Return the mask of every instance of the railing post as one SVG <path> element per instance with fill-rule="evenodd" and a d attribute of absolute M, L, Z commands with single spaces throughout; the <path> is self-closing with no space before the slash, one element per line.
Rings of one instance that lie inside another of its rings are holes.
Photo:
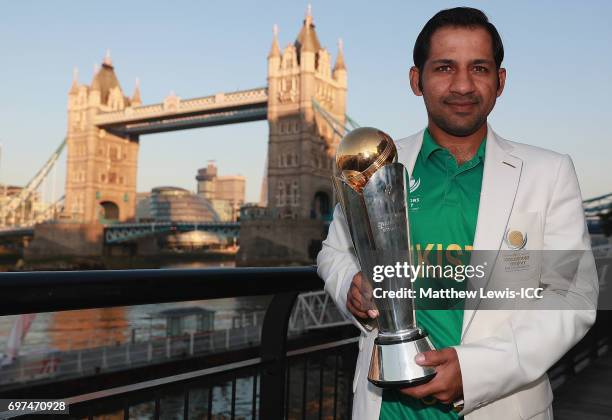
<path fill-rule="evenodd" d="M 107 357 L 106 350 L 107 350 L 106 346 L 103 346 L 102 349 L 102 369 L 106 369 L 107 367 Z"/>
<path fill-rule="evenodd" d="M 260 393 L 260 419 L 279 420 L 283 418 L 285 403 L 286 351 L 288 323 L 291 312 L 298 294 L 297 292 L 275 294 L 266 311 L 263 324 L 260 350 L 262 362 Z"/>
<path fill-rule="evenodd" d="M 131 365 L 130 348 L 130 343 L 128 342 L 126 346 L 126 363 L 129 365 Z"/>

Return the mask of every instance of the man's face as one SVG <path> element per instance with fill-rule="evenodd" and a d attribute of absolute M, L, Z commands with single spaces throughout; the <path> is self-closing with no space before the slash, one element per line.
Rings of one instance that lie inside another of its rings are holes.
<path fill-rule="evenodd" d="M 441 129 L 451 135 L 463 137 L 474 133 L 486 122 L 486 118 L 493 108 L 497 97 L 501 95 L 505 81 L 505 69 L 496 69 L 492 48 L 491 35 L 483 28 L 444 27 L 434 32 L 431 38 L 429 55 L 420 74 L 422 84 L 419 88 L 419 72 L 417 68 L 411 69 L 411 86 L 415 94 L 423 96 L 430 120 Z"/>

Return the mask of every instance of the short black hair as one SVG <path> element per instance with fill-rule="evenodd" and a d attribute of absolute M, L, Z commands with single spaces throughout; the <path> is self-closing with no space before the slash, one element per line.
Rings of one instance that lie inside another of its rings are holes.
<path fill-rule="evenodd" d="M 491 35 L 493 54 L 497 69 L 499 69 L 504 57 L 504 50 L 501 38 L 497 30 L 494 25 L 490 23 L 485 13 L 478 9 L 467 7 L 457 7 L 439 11 L 427 22 L 419 34 L 415 42 L 413 54 L 414 65 L 422 72 L 425 63 L 429 55 L 431 38 L 434 33 L 439 29 L 445 27 L 462 27 L 473 28 L 482 27 Z"/>

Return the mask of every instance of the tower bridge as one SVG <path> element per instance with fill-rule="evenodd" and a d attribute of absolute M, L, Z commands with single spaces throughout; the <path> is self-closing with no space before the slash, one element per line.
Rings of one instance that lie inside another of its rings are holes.
<path fill-rule="evenodd" d="M 45 256 L 55 248 L 71 255 L 86 248 L 86 255 L 99 252 L 101 244 L 121 244 L 143 236 L 163 234 L 155 224 L 136 224 L 136 197 L 139 144 L 149 134 L 264 120 L 268 120 L 267 152 L 262 198 L 268 208 L 260 214 L 275 220 L 260 221 L 250 220 L 229 227 L 195 224 L 181 225 L 181 229 L 211 230 L 235 237 L 240 229 L 240 252 L 249 249 L 268 255 L 281 255 L 284 260 L 275 263 L 312 263 L 312 254 L 320 243 L 331 215 L 333 199 L 331 178 L 335 151 L 339 140 L 353 122 L 346 114 L 347 73 L 341 41 L 334 60 L 331 53 L 320 43 L 310 8 L 294 41 L 281 49 L 276 25 L 267 57 L 267 82 L 265 86 L 239 91 L 183 98 L 171 93 L 159 103 L 143 104 L 138 80 L 132 94 L 127 96 L 120 82 L 119 74 L 108 52 L 89 83 L 81 83 L 75 71 L 68 95 L 66 138 L 59 149 L 10 206 L 0 210 L 0 226 L 16 226 L 14 214 L 46 179 L 65 144 L 67 164 L 64 197 L 29 221 L 28 226 L 35 225 L 33 239 L 29 249 L 30 255 Z M 242 264 L 251 264 L 251 256 L 240 259 Z M 37 225 L 44 219 L 60 222 Z"/>
<path fill-rule="evenodd" d="M 295 41 L 281 50 L 276 27 L 268 56 L 267 86 L 188 99 L 183 99 L 172 93 L 157 104 L 142 104 L 139 83 L 130 97 L 125 95 L 109 53 L 89 84 L 81 84 L 75 75 L 68 96 L 67 165 L 64 218 L 81 223 L 94 223 L 100 219 L 127 222 L 134 221 L 136 204 L 136 184 L 139 142 L 142 136 L 149 134 L 261 120 L 267 120 L 269 128 L 267 147 L 267 205 L 277 213 L 293 219 L 327 219 L 331 213 L 332 191 L 330 180 L 333 159 L 339 136 L 313 104 L 314 99 L 322 110 L 342 125 L 346 122 L 347 75 L 341 43 L 333 67 L 331 54 L 320 43 L 310 10 L 308 11 Z"/>

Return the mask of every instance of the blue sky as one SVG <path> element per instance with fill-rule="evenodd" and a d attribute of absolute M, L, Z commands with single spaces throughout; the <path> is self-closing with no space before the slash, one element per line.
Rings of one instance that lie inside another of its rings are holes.
<path fill-rule="evenodd" d="M 160 102 L 172 90 L 182 99 L 266 85 L 266 58 L 272 38 L 272 25 L 279 24 L 281 48 L 295 40 L 308 2 L 285 1 L 165 2 L 143 1 L 68 2 L 23 1 L 0 4 L 0 141 L 3 147 L 0 182 L 26 184 L 64 137 L 66 129 L 66 105 L 73 67 L 79 67 L 81 82 L 91 82 L 94 64 L 100 63 L 107 48 L 111 50 L 116 71 L 124 91 L 131 95 L 136 77 L 140 78 L 144 104 Z M 321 42 L 335 57 L 337 38 L 343 38 L 349 79 L 348 114 L 362 125 L 377 126 L 398 139 L 422 128 L 427 120 L 422 100 L 412 95 L 407 82 L 414 41 L 423 24 L 439 9 L 465 4 L 483 9 L 501 33 L 506 51 L 504 64 L 508 72 L 506 89 L 489 119 L 497 132 L 504 137 L 566 153 L 573 158 L 585 198 L 612 191 L 610 169 L 612 154 L 612 135 L 610 101 L 612 97 L 612 31 L 609 24 L 612 2 L 600 1 L 579 2 L 541 1 L 492 2 L 400 1 L 371 2 L 355 1 L 312 1 L 313 16 Z M 195 190 L 195 172 L 210 159 L 216 159 L 221 174 L 241 174 L 247 177 L 247 200 L 257 201 L 264 167 L 268 130 L 266 121 L 141 137 L 138 180 L 138 191 L 146 191 L 157 185 L 175 185 Z M 58 179 L 63 179 L 63 167 L 59 168 Z"/>

